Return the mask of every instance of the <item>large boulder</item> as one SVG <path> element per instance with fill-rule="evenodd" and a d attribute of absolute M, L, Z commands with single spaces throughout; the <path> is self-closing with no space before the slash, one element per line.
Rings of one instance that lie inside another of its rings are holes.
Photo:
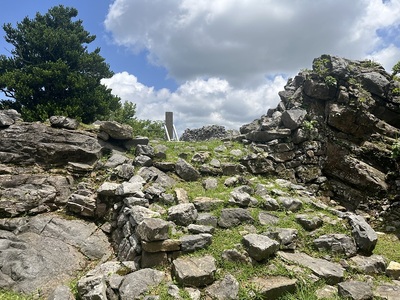
<path fill-rule="evenodd" d="M 88 132 L 64 130 L 53 128 L 40 123 L 16 123 L 0 130 L 0 163 L 10 163 L 20 165 L 30 165 L 37 164 L 49 167 L 65 166 L 70 162 L 93 164 L 100 158 L 102 148 L 98 142 L 97 137 L 93 134 Z"/>
<path fill-rule="evenodd" d="M 60 282 L 65 282 L 75 277 L 77 272 L 81 271 L 89 264 L 90 260 L 99 260 L 107 258 L 112 254 L 111 247 L 105 234 L 94 224 L 79 220 L 65 220 L 55 214 L 44 214 L 29 218 L 15 218 L 10 220 L 0 219 L 1 250 L 0 263 L 1 267 L 0 274 L 0 288 L 9 289 L 25 293 L 31 293 L 40 289 L 47 296 Z"/>

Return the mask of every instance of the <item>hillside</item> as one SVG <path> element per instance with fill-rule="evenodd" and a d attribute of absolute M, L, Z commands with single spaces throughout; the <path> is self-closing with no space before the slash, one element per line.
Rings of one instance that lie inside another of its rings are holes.
<path fill-rule="evenodd" d="M 400 84 L 375 63 L 368 61 L 356 61 L 325 55 L 313 61 L 313 70 L 304 70 L 288 81 L 278 106 L 240 129 L 240 134 L 228 133 L 215 139 L 199 132 L 199 138 L 207 136 L 207 141 L 179 142 L 151 141 L 144 137 L 134 137 L 131 127 L 112 122 L 99 122 L 89 125 L 79 125 L 76 121 L 62 117 L 52 117 L 48 123 L 27 123 L 20 119 L 18 112 L 10 110 L 0 112 L 0 299 L 299 299 L 397 299 L 400 288 L 400 227 L 399 182 Z"/>

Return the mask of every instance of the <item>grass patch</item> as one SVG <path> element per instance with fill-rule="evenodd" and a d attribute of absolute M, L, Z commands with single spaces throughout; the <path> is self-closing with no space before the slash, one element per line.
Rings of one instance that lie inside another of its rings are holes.
<path fill-rule="evenodd" d="M 3 300 L 39 300 L 40 298 L 36 296 L 32 295 L 34 294 L 28 295 L 11 291 L 3 290 L 5 289 L 0 289 L 0 299 Z"/>
<path fill-rule="evenodd" d="M 388 261 L 393 261 L 400 262 L 400 241 L 399 237 L 395 234 L 390 233 L 386 233 L 384 234 L 379 234 L 377 244 L 373 252 L 375 254 L 384 256 Z"/>

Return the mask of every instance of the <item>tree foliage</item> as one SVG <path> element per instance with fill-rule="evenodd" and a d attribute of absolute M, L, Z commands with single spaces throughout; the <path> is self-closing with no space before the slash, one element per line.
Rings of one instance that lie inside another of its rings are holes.
<path fill-rule="evenodd" d="M 124 123 L 130 125 L 133 129 L 134 134 L 137 136 L 145 136 L 153 138 L 164 138 L 165 134 L 164 135 L 163 123 L 162 121 L 140 120 L 135 117 L 136 113 L 136 104 L 129 102 L 124 102 L 123 106 L 115 111 L 111 114 L 110 119 L 116 121 L 120 123 Z"/>
<path fill-rule="evenodd" d="M 11 24 L 4 24 L 3 28 L 6 33 L 5 40 L 14 47 L 11 51 L 11 57 L 0 55 L 0 90 L 7 96 L 14 99 L 13 103 L 3 99 L 3 106 L 11 107 L 21 111 L 23 118 L 28 121 L 44 120 L 53 115 L 63 115 L 79 119 L 87 124 L 97 119 L 105 119 L 112 112 L 121 108 L 120 99 L 112 94 L 110 90 L 100 83 L 100 79 L 109 77 L 113 75 L 100 53 L 100 49 L 96 48 L 93 52 L 88 52 L 88 45 L 95 40 L 95 35 L 91 35 L 83 28 L 81 20 L 72 21 L 78 14 L 77 9 L 61 6 L 52 7 L 44 16 L 37 12 L 35 19 L 25 18 L 13 28 Z"/>

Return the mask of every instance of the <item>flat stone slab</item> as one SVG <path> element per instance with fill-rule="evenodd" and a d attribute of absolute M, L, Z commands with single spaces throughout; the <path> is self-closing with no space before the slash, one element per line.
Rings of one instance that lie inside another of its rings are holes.
<path fill-rule="evenodd" d="M 253 284 L 256 289 L 265 299 L 272 300 L 277 299 L 286 293 L 295 293 L 296 287 L 297 279 L 291 279 L 286 277 L 278 276 L 277 277 L 263 278 L 254 278 L 249 280 L 250 283 Z"/>
<path fill-rule="evenodd" d="M 399 299 L 400 291 L 400 286 L 398 285 L 392 285 L 386 284 L 388 285 L 383 285 L 377 286 L 374 292 L 374 296 L 389 300 L 395 300 Z"/>
<path fill-rule="evenodd" d="M 329 284 L 337 284 L 343 280 L 344 274 L 345 269 L 338 264 L 330 262 L 326 260 L 312 257 L 304 253 L 293 253 L 283 252 L 279 251 L 278 254 L 281 258 L 285 260 L 299 265 L 311 269 L 314 274 L 323 279 Z"/>
<path fill-rule="evenodd" d="M 179 258 L 173 261 L 172 266 L 172 271 L 173 275 L 179 283 L 185 286 L 202 287 L 213 283 L 215 279 L 216 265 L 215 259 L 211 256 L 205 256 L 203 257 L 197 257 Z"/>
<path fill-rule="evenodd" d="M 371 286 L 368 283 L 359 281 L 345 281 L 347 282 L 342 282 L 338 284 L 338 295 L 347 299 L 360 300 L 366 300 L 371 299 L 373 298 L 373 294 Z"/>

